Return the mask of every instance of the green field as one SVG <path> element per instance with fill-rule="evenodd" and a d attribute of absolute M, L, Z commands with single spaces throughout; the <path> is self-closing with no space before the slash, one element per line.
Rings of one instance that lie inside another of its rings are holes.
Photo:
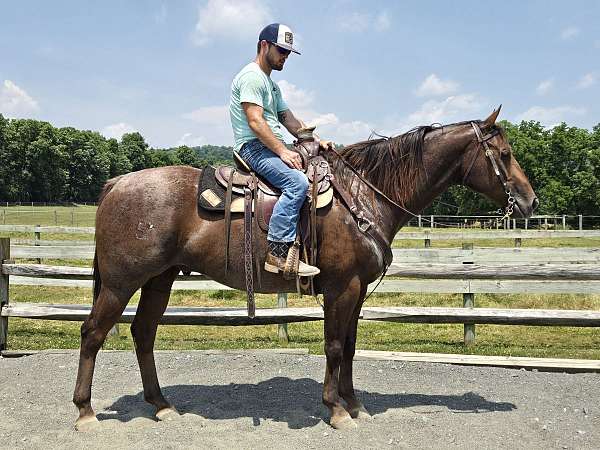
<path fill-rule="evenodd" d="M 476 325 L 476 345 L 469 348 L 463 347 L 463 325 L 400 324 L 360 322 L 357 348 L 380 350 L 548 357 L 600 359 L 600 332 L 593 328 Z M 156 349 L 212 349 L 305 347 L 314 353 L 323 353 L 322 322 L 289 324 L 290 344 L 278 343 L 276 326 L 230 327 L 204 326 L 160 326 L 157 339 Z M 79 323 L 20 319 L 10 319 L 8 347 L 12 349 L 78 348 L 79 344 Z M 508 295 L 478 294 L 475 299 L 476 306 L 504 308 L 578 309 L 600 310 L 600 295 Z M 77 226 L 93 226 L 94 207 L 37 208 L 25 207 L 0 208 L 0 225 L 4 210 L 6 219 L 16 220 L 10 224 L 55 225 L 55 219 L 76 217 Z M 13 286 L 10 292 L 10 302 L 75 303 L 91 303 L 91 290 L 76 288 Z M 170 306 L 245 306 L 245 293 L 222 291 L 175 291 L 171 298 Z M 462 306 L 462 295 L 416 294 L 389 295 L 379 294 L 371 297 L 366 304 L 370 306 Z M 524 239 L 522 246 L 555 247 L 575 246 L 600 248 L 600 239 L 578 239 Z M 104 346 L 108 349 L 133 349 L 128 325 L 121 324 L 119 336 L 110 337 Z M 313 298 L 289 295 L 289 306 L 317 306 Z M 42 235 L 41 239 L 92 240 L 93 235 Z M 475 241 L 476 246 L 512 247 L 515 242 L 508 240 Z M 276 297 L 261 295 L 256 299 L 258 307 L 276 307 Z M 43 261 L 47 264 L 88 266 L 90 261 Z M 433 241 L 432 247 L 454 247 L 462 245 L 460 241 Z M 395 241 L 398 247 L 423 247 L 423 241 Z M 0 236 L 24 239 L 33 239 L 30 233 L 0 233 Z M 61 222 L 57 225 L 71 226 L 70 222 Z M 16 219 L 15 209 L 19 209 L 19 220 Z"/>

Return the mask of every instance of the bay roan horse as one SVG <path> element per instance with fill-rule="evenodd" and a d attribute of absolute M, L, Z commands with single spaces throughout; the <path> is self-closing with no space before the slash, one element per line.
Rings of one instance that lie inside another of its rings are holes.
<path fill-rule="evenodd" d="M 157 325 L 167 305 L 173 281 L 182 267 L 205 274 L 216 281 L 238 289 L 245 289 L 242 240 L 244 219 L 234 216 L 231 226 L 232 240 L 229 272 L 224 271 L 225 229 L 222 214 L 198 210 L 197 203 L 200 169 L 178 166 L 149 169 L 127 174 L 108 181 L 100 197 L 96 218 L 96 256 L 94 262 L 94 303 L 90 314 L 81 327 L 80 359 L 73 400 L 79 411 L 76 429 L 92 428 L 97 420 L 91 405 L 91 388 L 96 356 L 108 332 L 120 317 L 131 296 L 141 287 L 141 297 L 131 329 L 142 380 L 145 400 L 156 407 L 157 419 L 178 415 L 177 411 L 163 396 L 158 382 L 153 353 Z M 372 140 L 348 146 L 339 150 L 346 163 L 333 153 L 327 155 L 338 183 L 345 187 L 365 216 L 390 244 L 398 231 L 412 217 L 406 210 L 418 213 L 451 185 L 462 183 L 503 206 L 507 206 L 507 190 L 513 196 L 513 215 L 528 218 L 539 202 L 514 156 L 504 133 L 495 123 L 499 108 L 483 121 L 465 122 L 437 128 L 426 126 L 393 138 Z M 318 212 L 318 266 L 322 271 L 315 279 L 316 290 L 323 295 L 326 366 L 322 400 L 331 412 L 330 424 L 337 429 L 356 425 L 352 419 L 369 417 L 366 409 L 355 395 L 352 376 L 358 317 L 368 287 L 384 271 L 383 252 L 373 239 L 360 231 L 353 216 L 337 194 L 332 204 Z M 255 290 L 265 293 L 296 292 L 295 282 L 263 271 L 261 287 Z M 405 210 L 373 191 L 347 165 L 353 166 L 357 172 Z M 489 150 L 487 157 L 476 128 L 485 136 Z M 255 251 L 265 257 L 266 236 Z M 492 158 L 500 171 L 497 175 Z"/>

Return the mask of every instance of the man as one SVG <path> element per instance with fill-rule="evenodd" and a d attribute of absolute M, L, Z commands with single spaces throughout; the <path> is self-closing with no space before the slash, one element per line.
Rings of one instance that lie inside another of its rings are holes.
<path fill-rule="evenodd" d="M 300 155 L 288 149 L 285 145 L 282 132 L 282 124 L 293 136 L 298 137 L 297 131 L 306 125 L 293 115 L 283 99 L 279 87 L 270 77 L 272 70 L 281 71 L 290 53 L 300 54 L 293 46 L 293 32 L 284 24 L 270 24 L 261 31 L 254 61 L 245 66 L 234 78 L 231 89 L 230 114 L 235 140 L 234 151 L 257 173 L 281 190 L 282 194 L 274 207 L 268 230 L 268 252 L 265 264 L 265 270 L 274 273 L 283 272 L 284 266 L 289 249 L 296 237 L 297 225 L 300 209 L 306 197 L 309 184 L 306 175 L 301 171 L 302 163 Z M 319 273 L 319 268 L 300 262 L 298 269 L 298 276 L 312 276 Z M 332 144 L 327 141 L 321 141 L 321 148 L 327 148 Z"/>

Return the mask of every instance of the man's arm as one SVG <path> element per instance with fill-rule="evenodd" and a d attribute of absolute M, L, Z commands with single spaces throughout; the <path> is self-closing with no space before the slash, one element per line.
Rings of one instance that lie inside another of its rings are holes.
<path fill-rule="evenodd" d="M 246 115 L 249 127 L 264 145 L 280 157 L 288 166 L 301 170 L 302 168 L 302 160 L 298 153 L 290 151 L 274 134 L 264 118 L 263 114 L 264 110 L 261 106 L 247 102 L 243 102 L 242 106 Z"/>
<path fill-rule="evenodd" d="M 295 117 L 291 110 L 287 108 L 287 110 L 279 112 L 278 115 L 279 122 L 295 137 L 299 137 L 297 133 L 299 129 L 306 126 L 303 121 Z"/>
<path fill-rule="evenodd" d="M 288 109 L 278 113 L 278 118 L 280 122 L 294 137 L 298 138 L 298 130 L 301 128 L 306 127 L 305 123 L 300 119 L 294 116 L 294 115 L 290 109 Z M 320 140 L 319 136 L 313 133 L 314 137 L 318 139 L 320 143 L 320 147 L 323 149 L 333 148 L 333 142 L 325 140 Z"/>

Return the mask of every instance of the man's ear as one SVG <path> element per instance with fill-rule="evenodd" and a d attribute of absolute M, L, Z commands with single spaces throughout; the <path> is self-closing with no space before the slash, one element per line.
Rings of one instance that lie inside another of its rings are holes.
<path fill-rule="evenodd" d="M 483 122 L 481 127 L 485 129 L 490 128 L 494 125 L 499 114 L 502 106 L 501 104 L 496 110 L 494 110 Z"/>
<path fill-rule="evenodd" d="M 265 53 L 268 52 L 269 47 L 269 43 L 267 41 L 263 40 L 261 41 L 260 42 L 260 51 Z"/>

